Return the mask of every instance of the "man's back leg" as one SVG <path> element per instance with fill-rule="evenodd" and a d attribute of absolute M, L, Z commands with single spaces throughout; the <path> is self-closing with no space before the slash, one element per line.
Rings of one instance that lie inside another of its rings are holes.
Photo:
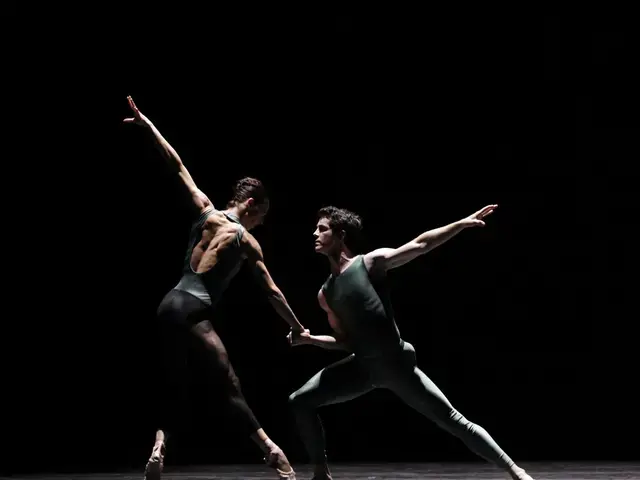
<path fill-rule="evenodd" d="M 515 480 L 532 480 L 500 447 L 484 428 L 467 420 L 462 414 L 455 409 L 443 393 L 416 365 L 414 348 L 407 342 L 404 355 L 395 365 L 390 365 L 385 373 L 387 378 L 386 386 L 395 393 L 406 403 L 445 430 L 462 440 L 470 450 L 509 473 Z"/>

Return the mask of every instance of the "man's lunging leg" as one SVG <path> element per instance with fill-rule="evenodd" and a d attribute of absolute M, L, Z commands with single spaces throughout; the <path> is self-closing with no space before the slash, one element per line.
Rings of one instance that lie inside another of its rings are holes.
<path fill-rule="evenodd" d="M 406 403 L 447 431 L 461 439 L 468 447 L 478 455 L 506 471 L 516 480 L 532 480 L 525 471 L 516 465 L 513 461 L 500 447 L 484 428 L 469 421 L 454 408 L 442 392 L 415 364 L 415 353 L 412 346 L 408 344 L 406 354 L 413 357 L 413 368 L 408 368 L 404 365 L 389 376 L 388 387 Z"/>
<path fill-rule="evenodd" d="M 330 479 L 331 477 L 328 467 L 325 449 L 325 438 L 322 424 L 316 410 L 321 406 L 345 402 L 368 392 L 374 388 L 369 380 L 368 374 L 355 362 L 355 357 L 352 355 L 321 370 L 289 397 L 289 402 L 296 420 L 300 436 L 311 461 L 314 466 L 314 479 L 319 480 Z"/>

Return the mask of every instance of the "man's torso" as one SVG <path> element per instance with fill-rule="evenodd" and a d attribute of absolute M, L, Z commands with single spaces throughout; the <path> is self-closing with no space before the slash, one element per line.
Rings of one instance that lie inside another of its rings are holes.
<path fill-rule="evenodd" d="M 339 320 L 340 328 L 346 342 L 356 355 L 362 357 L 375 357 L 402 348 L 402 340 L 394 318 L 386 277 L 369 273 L 363 256 L 358 256 L 338 275 L 331 275 L 323 285 L 322 290 L 329 307 Z"/>

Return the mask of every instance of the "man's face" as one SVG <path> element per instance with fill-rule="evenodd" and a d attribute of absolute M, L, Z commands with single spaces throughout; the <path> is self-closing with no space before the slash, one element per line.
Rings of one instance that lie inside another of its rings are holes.
<path fill-rule="evenodd" d="M 334 233 L 333 229 L 330 226 L 328 218 L 321 218 L 317 223 L 315 233 L 314 231 L 315 243 L 315 251 L 318 253 L 327 254 L 336 248 L 340 248 L 341 242 L 339 235 Z"/>

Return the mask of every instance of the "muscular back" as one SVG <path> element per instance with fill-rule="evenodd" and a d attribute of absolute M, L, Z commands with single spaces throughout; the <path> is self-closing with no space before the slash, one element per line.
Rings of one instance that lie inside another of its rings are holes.
<path fill-rule="evenodd" d="M 193 247 L 191 254 L 190 263 L 191 268 L 194 272 L 199 274 L 207 272 L 217 265 L 221 259 L 225 258 L 225 253 L 240 246 L 238 241 L 242 234 L 238 231 L 243 228 L 236 223 L 230 220 L 221 211 L 215 211 L 207 217 L 201 227 L 201 237 L 197 244 Z"/>
<path fill-rule="evenodd" d="M 237 274 L 243 262 L 247 256 L 245 248 L 246 240 L 250 235 L 233 215 L 211 208 L 203 210 L 198 220 L 192 226 L 189 241 L 189 245 L 184 260 L 182 278 L 174 288 L 190 293 L 209 305 L 215 305 L 233 277 Z"/>

